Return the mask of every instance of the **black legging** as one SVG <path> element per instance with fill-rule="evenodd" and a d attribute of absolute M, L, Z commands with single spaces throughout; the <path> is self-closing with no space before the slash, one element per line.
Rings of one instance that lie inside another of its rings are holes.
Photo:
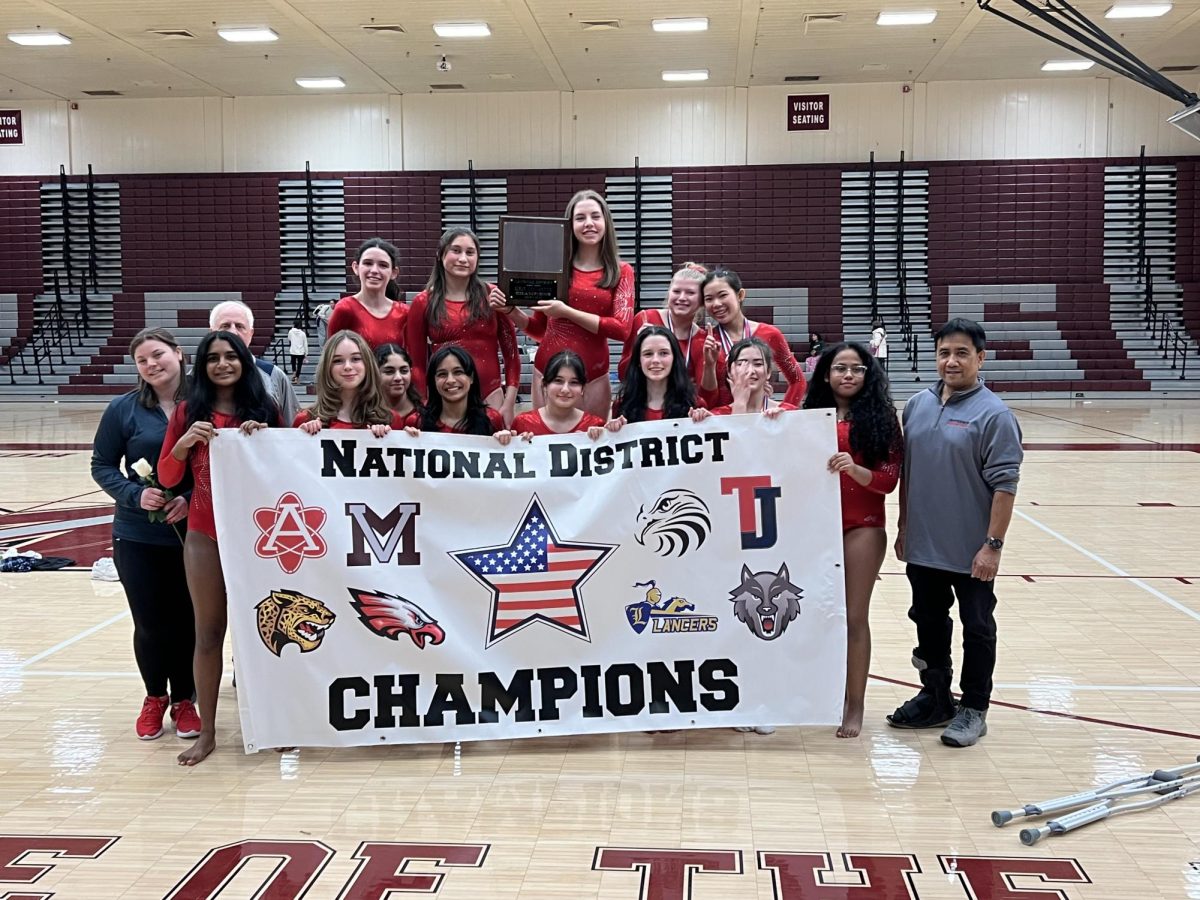
<path fill-rule="evenodd" d="M 193 658 L 195 639 L 194 613 L 185 575 L 182 545 L 164 546 L 113 538 L 114 562 L 124 588 L 134 623 L 134 653 L 148 696 L 159 697 L 169 693 L 172 703 L 194 697 Z"/>
<path fill-rule="evenodd" d="M 306 356 L 292 354 L 291 358 L 293 379 L 299 379 Z"/>

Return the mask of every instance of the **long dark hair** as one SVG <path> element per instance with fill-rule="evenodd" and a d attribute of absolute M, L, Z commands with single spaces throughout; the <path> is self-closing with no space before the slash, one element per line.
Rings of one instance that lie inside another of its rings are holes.
<path fill-rule="evenodd" d="M 272 425 L 279 424 L 279 410 L 269 394 L 252 355 L 239 337 L 231 332 L 217 331 L 208 333 L 201 341 L 196 352 L 196 360 L 187 402 L 186 428 L 199 421 L 211 421 L 213 410 L 217 397 L 217 387 L 209 378 L 207 370 L 207 357 L 214 343 L 219 340 L 226 341 L 234 350 L 241 364 L 241 375 L 234 387 L 235 416 L 241 421 L 257 421 Z"/>
<path fill-rule="evenodd" d="M 566 367 L 571 369 L 582 385 L 587 383 L 585 364 L 579 354 L 569 349 L 565 349 L 558 352 L 550 359 L 543 374 L 543 385 L 548 386 L 554 379 L 562 368 Z"/>
<path fill-rule="evenodd" d="M 186 398 L 189 388 L 189 380 L 187 372 L 187 357 L 182 351 L 172 333 L 165 328 L 151 327 L 140 330 L 132 339 L 129 346 L 129 356 L 134 359 L 136 368 L 136 349 L 147 341 L 156 341 L 164 344 L 172 349 L 180 352 L 180 379 L 172 399 L 177 403 Z M 139 371 L 137 378 L 138 404 L 147 409 L 156 409 L 159 405 L 156 392 L 141 376 Z"/>
<path fill-rule="evenodd" d="M 453 226 L 443 233 L 437 247 L 434 265 L 425 288 L 428 293 L 428 301 L 426 309 L 426 322 L 432 326 L 440 325 L 444 321 L 446 313 L 446 275 L 443 258 L 450 245 L 459 237 L 467 237 L 474 243 L 478 259 L 480 248 L 479 239 L 471 229 L 464 226 Z M 488 302 L 486 284 L 475 271 L 468 280 L 467 295 L 468 322 L 485 321 L 495 315 Z"/>
<path fill-rule="evenodd" d="M 394 355 L 400 356 L 409 366 L 411 371 L 413 364 L 411 356 L 406 349 L 394 343 L 386 343 L 378 347 L 374 352 L 375 359 L 382 378 L 382 368 L 389 356 Z M 410 374 L 410 381 L 405 395 L 418 413 L 423 412 L 423 404 L 422 399 L 414 384 Z M 387 392 L 384 387 L 385 397 Z"/>
<path fill-rule="evenodd" d="M 839 342 L 824 350 L 814 368 L 803 404 L 804 409 L 835 408 L 837 403 L 829 380 L 831 367 L 837 355 L 847 349 L 852 350 L 867 368 L 862 388 L 851 401 L 848 414 L 851 451 L 861 459 L 863 465 L 871 468 L 886 461 L 890 453 L 902 444 L 900 424 L 891 398 L 888 378 L 881 365 L 865 346 L 857 342 Z"/>
<path fill-rule="evenodd" d="M 431 356 L 427 370 L 429 383 L 428 402 L 422 414 L 422 430 L 437 431 L 443 410 L 443 400 L 436 386 L 436 372 L 441 363 L 448 357 L 453 356 L 471 379 L 464 416 L 455 427 L 455 431 L 468 434 L 489 435 L 494 433 L 481 393 L 478 374 L 474 361 L 469 352 L 457 345 L 451 344 L 442 347 Z"/>
<path fill-rule="evenodd" d="M 599 254 L 603 269 L 603 274 L 597 286 L 606 289 L 615 289 L 619 283 L 621 259 L 618 239 L 609 207 L 604 197 L 591 189 L 584 189 L 574 194 L 568 203 L 564 215 L 569 220 L 571 257 L 573 261 L 578 251 L 579 242 L 574 232 L 573 221 L 575 208 L 579 202 L 586 200 L 595 201 L 600 208 L 605 227 L 605 233 L 599 248 Z"/>
<path fill-rule="evenodd" d="M 644 421 L 648 398 L 647 380 L 641 369 L 641 352 L 645 340 L 654 336 L 667 338 L 673 354 L 671 369 L 667 379 L 663 410 L 663 419 L 686 418 L 695 403 L 695 389 L 688 375 L 680 345 L 672 331 L 662 326 L 650 325 L 639 332 L 633 343 L 630 362 L 618 394 L 614 409 L 614 416 L 622 416 L 629 422 Z"/>

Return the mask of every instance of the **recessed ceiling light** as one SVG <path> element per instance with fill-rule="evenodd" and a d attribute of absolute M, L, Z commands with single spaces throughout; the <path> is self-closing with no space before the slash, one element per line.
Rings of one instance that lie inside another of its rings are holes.
<path fill-rule="evenodd" d="M 883 11 L 878 14 L 876 24 L 882 26 L 924 25 L 932 23 L 937 18 L 937 10 L 916 10 L 914 11 Z"/>
<path fill-rule="evenodd" d="M 700 70 L 677 70 L 673 71 L 667 70 L 662 71 L 662 79 L 665 81 L 703 81 L 708 80 L 709 74 L 707 69 Z"/>
<path fill-rule="evenodd" d="M 1094 61 L 1078 59 L 1076 60 L 1053 60 L 1045 62 L 1041 68 L 1044 71 L 1083 71 L 1091 68 L 1095 65 Z"/>
<path fill-rule="evenodd" d="M 1106 18 L 1113 19 L 1150 18 L 1163 16 L 1172 10 L 1173 4 L 1169 2 L 1156 3 L 1132 4 L 1121 3 L 1113 6 L 1105 13 Z"/>
<path fill-rule="evenodd" d="M 438 36 L 446 38 L 488 37 L 491 33 L 488 23 L 442 23 L 434 24 L 433 29 Z"/>
<path fill-rule="evenodd" d="M 270 42 L 278 40 L 278 35 L 273 29 L 265 27 L 237 27 L 235 28 L 218 28 L 217 32 L 220 37 L 228 42 L 241 43 Z"/>
<path fill-rule="evenodd" d="M 513 80 L 515 77 L 513 73 L 489 73 L 488 77 L 492 80 Z"/>
<path fill-rule="evenodd" d="M 299 77 L 294 80 L 298 86 L 309 89 L 335 89 L 344 87 L 345 83 L 341 77 L 335 76 L 314 76 L 310 77 Z"/>
<path fill-rule="evenodd" d="M 9 33 L 7 36 L 9 40 L 23 46 L 58 46 L 71 44 L 72 40 L 67 36 L 57 32 L 45 32 L 39 31 L 30 33 Z"/>
<path fill-rule="evenodd" d="M 652 29 L 657 32 L 699 32 L 708 30 L 709 19 L 703 17 L 695 18 L 668 18 L 652 20 Z"/>

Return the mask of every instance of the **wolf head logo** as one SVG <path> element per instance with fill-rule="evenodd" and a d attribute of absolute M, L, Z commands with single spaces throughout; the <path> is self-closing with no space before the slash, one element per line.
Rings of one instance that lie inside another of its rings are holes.
<path fill-rule="evenodd" d="M 701 546 L 711 531 L 710 511 L 704 501 L 696 494 L 686 489 L 672 489 L 661 494 L 652 504 L 640 507 L 637 519 L 636 542 L 648 547 L 661 556 L 682 556 L 690 550 Z"/>
<path fill-rule="evenodd" d="M 781 636 L 790 622 L 800 614 L 801 588 L 791 583 L 786 562 L 776 571 L 751 572 L 744 564 L 741 573 L 742 583 L 730 593 L 736 618 L 744 623 L 756 637 L 768 641 L 774 640 Z"/>

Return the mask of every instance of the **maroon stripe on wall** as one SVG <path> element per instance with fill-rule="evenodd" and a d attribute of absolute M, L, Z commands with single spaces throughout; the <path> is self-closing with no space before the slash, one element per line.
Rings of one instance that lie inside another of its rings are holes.
<path fill-rule="evenodd" d="M 577 191 L 589 189 L 605 195 L 606 172 L 592 170 L 573 170 L 554 172 L 531 172 L 527 171 L 493 173 L 497 177 L 507 177 L 508 211 L 510 215 L 543 216 L 562 217 L 570 200 Z M 630 256 L 631 247 L 626 247 L 626 257 Z M 632 258 L 625 259 L 632 265 Z"/>
<path fill-rule="evenodd" d="M 1097 283 L 1103 281 L 1103 179 L 1104 159 L 1037 163 L 950 164 L 931 167 L 929 262 L 930 282 L 945 285 L 1024 283 Z"/>
<path fill-rule="evenodd" d="M 279 292 L 281 282 L 277 175 L 197 174 L 170 176 L 120 175 L 122 248 L 124 288 L 129 291 L 222 291 L 226 290 Z"/>
<path fill-rule="evenodd" d="M 40 178 L 0 178 L 0 275 L 0 293 L 43 293 L 41 247 Z"/>
<path fill-rule="evenodd" d="M 1200 161 L 1185 161 L 1177 164 L 1177 219 L 1176 278 L 1178 282 L 1186 284 L 1200 284 Z M 1189 325 L 1194 336 L 1200 336 L 1193 325 Z"/>
<path fill-rule="evenodd" d="M 399 286 L 410 298 L 424 287 L 431 269 L 441 229 L 440 185 L 442 176 L 437 173 L 391 173 L 378 175 L 344 174 L 346 240 L 348 265 L 358 246 L 367 238 L 379 236 L 395 244 L 399 252 Z M 348 279 L 354 279 L 348 269 Z M 452 173 L 458 178 L 463 173 Z"/>

